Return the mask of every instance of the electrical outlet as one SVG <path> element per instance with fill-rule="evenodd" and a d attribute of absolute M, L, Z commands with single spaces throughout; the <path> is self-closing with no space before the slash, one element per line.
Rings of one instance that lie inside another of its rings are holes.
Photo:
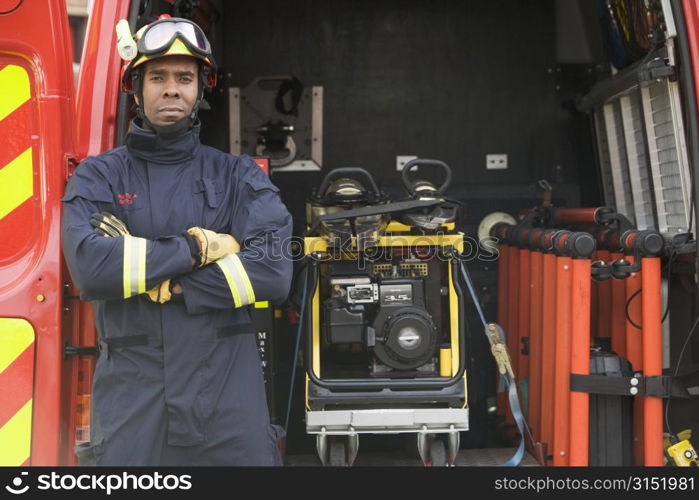
<path fill-rule="evenodd" d="M 486 169 L 491 170 L 508 169 L 508 161 L 507 154 L 486 154 Z"/>
<path fill-rule="evenodd" d="M 417 156 L 405 155 L 402 156 L 400 155 L 396 157 L 396 170 L 398 171 L 402 171 L 403 167 L 410 161 L 418 158 Z"/>

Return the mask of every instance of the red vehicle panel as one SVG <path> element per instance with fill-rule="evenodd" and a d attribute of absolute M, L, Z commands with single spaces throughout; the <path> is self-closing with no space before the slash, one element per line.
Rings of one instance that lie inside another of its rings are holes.
<path fill-rule="evenodd" d="M 61 361 L 62 279 L 60 245 L 60 198 L 64 190 L 67 162 L 72 153 L 73 90 L 70 66 L 71 57 L 70 35 L 64 1 L 16 1 L 13 10 L 5 10 L 9 2 L 3 2 L 0 18 L 0 68 L 4 77 L 0 84 L 0 103 L 0 132 L 9 143 L 0 156 L 1 195 L 0 228 L 11 242 L 3 247 L 0 260 L 0 349 L 5 355 L 0 367 L 5 375 L 14 369 L 33 374 L 33 393 L 20 392 L 20 400 L 15 399 L 13 408 L 22 405 L 13 415 L 5 414 L 0 422 L 0 438 L 21 444 L 12 456 L 3 456 L 8 465 L 46 465 L 59 463 L 66 448 L 63 442 L 65 428 L 61 418 L 65 379 Z M 0 386 L 4 402 L 18 395 L 11 384 Z"/>
<path fill-rule="evenodd" d="M 4 143 L 0 151 L 0 230 L 6 237 L 0 248 L 0 407 L 0 465 L 50 465 L 75 463 L 72 452 L 76 425 L 85 430 L 89 399 L 91 366 L 90 358 L 64 355 L 66 345 L 94 345 L 94 329 L 89 306 L 74 299 L 62 261 L 60 246 L 60 201 L 67 177 L 80 159 L 113 147 L 120 61 L 114 47 L 114 25 L 119 18 L 126 17 L 129 2 L 95 2 L 85 46 L 77 104 L 73 87 L 71 34 L 64 0 L 17 0 L 0 2 L 0 133 Z M 19 385 L 18 373 L 24 374 Z"/>

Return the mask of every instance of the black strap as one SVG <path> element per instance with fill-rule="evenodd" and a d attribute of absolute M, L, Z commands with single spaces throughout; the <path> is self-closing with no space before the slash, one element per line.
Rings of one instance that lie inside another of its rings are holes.
<path fill-rule="evenodd" d="M 668 376 L 650 376 L 644 377 L 645 381 L 645 389 L 644 391 L 647 396 L 665 398 L 671 397 L 674 398 L 688 398 L 692 397 L 689 393 L 684 383 L 674 377 Z"/>
<path fill-rule="evenodd" d="M 677 378 L 666 376 L 651 376 L 643 377 L 570 374 L 570 391 L 607 395 L 634 396 L 643 396 L 663 398 L 688 398 L 692 397 L 687 390 L 685 384 Z"/>
<path fill-rule="evenodd" d="M 131 347 L 136 346 L 148 345 L 148 337 L 144 333 L 139 335 L 135 335 L 116 337 L 112 337 L 101 340 L 111 348 Z"/>
<path fill-rule="evenodd" d="M 421 208 L 426 208 L 441 204 L 442 200 L 410 200 L 405 201 L 375 205 L 355 209 L 345 210 L 340 212 L 323 215 L 316 218 L 311 225 L 306 234 L 310 234 L 323 222 L 354 218 L 374 215 L 389 214 L 393 214 Z"/>
<path fill-rule="evenodd" d="M 64 346 L 64 358 L 68 356 L 94 356 L 98 355 L 99 351 L 99 346 L 72 346 L 67 343 Z"/>
<path fill-rule="evenodd" d="M 278 112 L 282 114 L 298 116 L 298 105 L 301 99 L 304 87 L 302 83 L 295 77 L 285 79 L 280 85 L 275 100 L 275 107 Z M 289 92 L 291 92 L 291 104 L 289 108 L 286 108 L 284 104 L 284 96 Z"/>

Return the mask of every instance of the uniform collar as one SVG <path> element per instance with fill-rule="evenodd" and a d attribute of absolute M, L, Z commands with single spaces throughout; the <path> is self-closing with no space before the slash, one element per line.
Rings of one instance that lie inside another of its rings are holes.
<path fill-rule="evenodd" d="M 200 144 L 199 137 L 200 125 L 198 121 L 191 129 L 174 138 L 164 139 L 151 130 L 143 128 L 134 118 L 131 123 L 130 128 L 125 138 L 125 143 L 129 152 L 137 157 L 150 162 L 164 164 L 180 163 L 193 157 Z"/>

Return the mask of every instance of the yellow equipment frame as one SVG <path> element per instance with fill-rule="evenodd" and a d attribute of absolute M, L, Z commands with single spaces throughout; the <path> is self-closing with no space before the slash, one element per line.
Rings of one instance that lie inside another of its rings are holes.
<path fill-rule="evenodd" d="M 410 231 L 411 227 L 398 222 L 392 221 L 387 228 L 387 233 L 381 237 L 377 247 L 418 247 L 422 246 L 436 248 L 453 248 L 460 253 L 463 252 L 463 233 L 441 233 L 430 235 L 401 234 Z M 451 348 L 448 353 L 440 353 L 440 361 L 448 356 L 450 364 L 449 376 L 445 376 L 440 367 L 440 376 L 444 377 L 454 376 L 459 370 L 460 351 L 459 338 L 459 314 L 458 299 L 454 284 L 456 277 L 452 275 L 452 266 L 448 266 L 449 280 L 450 330 Z M 315 291 L 311 302 L 312 336 L 311 368 L 316 377 L 321 378 L 320 361 L 320 306 L 319 287 L 315 287 Z M 304 237 L 304 255 L 310 255 L 315 253 L 328 254 L 328 247 L 327 240 L 321 237 Z M 467 372 L 464 368 L 463 382 L 464 386 L 464 408 L 468 406 Z M 306 373 L 305 395 L 306 407 L 310 411 L 308 395 L 310 378 Z M 336 250 L 346 255 L 356 252 L 356 239 L 353 238 L 351 248 L 344 250 Z M 443 226 L 447 230 L 453 231 L 455 226 L 452 222 Z"/>

